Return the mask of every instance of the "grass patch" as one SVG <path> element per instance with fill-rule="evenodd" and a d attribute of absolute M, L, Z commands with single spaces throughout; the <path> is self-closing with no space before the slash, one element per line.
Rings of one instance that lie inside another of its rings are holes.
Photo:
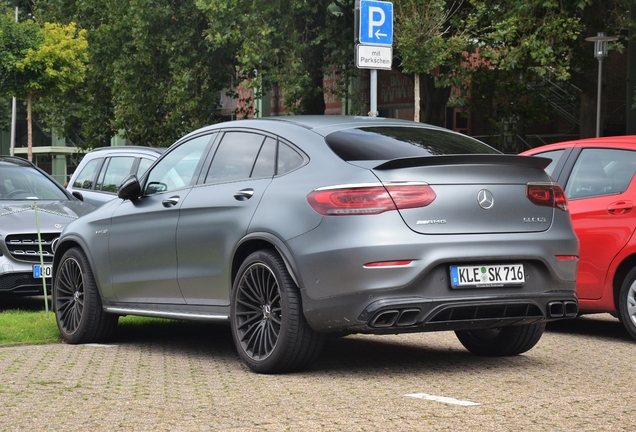
<path fill-rule="evenodd" d="M 53 343 L 57 343 L 61 341 L 54 314 L 50 311 L 47 315 L 45 311 L 4 310 L 0 315 L 0 345 L 42 344 Z"/>
<path fill-rule="evenodd" d="M 47 317 L 46 311 L 32 311 L 16 309 L 11 309 L 0 312 L 0 346 L 29 345 L 60 343 L 61 339 L 56 321 L 55 314 L 50 310 Z M 150 336 L 159 334 L 170 335 L 176 335 L 183 331 L 184 324 L 166 319 L 132 316 L 120 317 L 116 335 L 124 338 Z"/>

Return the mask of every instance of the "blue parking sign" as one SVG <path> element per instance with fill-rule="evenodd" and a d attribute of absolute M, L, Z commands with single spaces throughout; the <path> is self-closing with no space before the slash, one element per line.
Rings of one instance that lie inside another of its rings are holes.
<path fill-rule="evenodd" d="M 391 46 L 393 39 L 393 4 L 390 2 L 370 0 L 360 0 L 360 9 L 359 42 L 362 44 Z"/>

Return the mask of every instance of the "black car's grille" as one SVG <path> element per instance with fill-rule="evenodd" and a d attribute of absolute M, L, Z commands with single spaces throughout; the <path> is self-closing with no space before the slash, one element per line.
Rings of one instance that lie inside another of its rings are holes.
<path fill-rule="evenodd" d="M 14 234 L 6 236 L 5 241 L 6 246 L 13 258 L 19 261 L 36 263 L 40 263 L 40 258 L 38 240 L 37 234 Z M 51 263 L 53 259 L 53 247 L 59 237 L 59 233 L 41 233 L 42 245 L 42 253 L 45 263 Z"/>

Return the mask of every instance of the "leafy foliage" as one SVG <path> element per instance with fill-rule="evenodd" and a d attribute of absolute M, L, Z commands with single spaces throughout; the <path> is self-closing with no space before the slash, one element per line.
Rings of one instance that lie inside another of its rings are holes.
<path fill-rule="evenodd" d="M 113 134 L 124 130 L 133 144 L 166 146 L 187 131 L 219 119 L 215 116 L 220 91 L 228 87 L 236 74 L 258 93 L 278 86 L 291 113 L 324 113 L 323 77 L 335 73 L 337 80 L 332 92 L 347 96 L 351 79 L 359 73 L 353 65 L 354 0 L 204 0 L 182 2 L 175 0 L 38 0 L 38 18 L 59 23 L 77 22 L 79 28 L 87 30 L 89 65 L 82 88 L 45 98 L 48 122 L 67 127 L 81 123 L 88 147 L 105 145 Z M 393 0 L 395 15 L 395 51 L 398 67 L 406 73 L 422 73 L 424 93 L 421 102 L 426 106 L 424 120 L 440 124 L 452 88 L 457 89 L 450 103 L 462 106 L 467 113 L 481 115 L 497 135 L 503 122 L 515 121 L 521 133 L 524 125 L 546 121 L 545 80 L 570 80 L 586 92 L 595 92 L 596 63 L 586 38 L 600 31 L 618 35 L 628 27 L 627 11 L 634 0 L 507 0 Z"/>
<path fill-rule="evenodd" d="M 339 81 L 340 91 L 347 86 L 349 78 L 357 72 L 353 66 L 353 0 L 337 0 L 332 2 L 320 0 L 200 0 L 196 3 L 208 18 L 207 39 L 217 48 L 225 47 L 236 53 L 237 70 L 241 80 L 249 80 L 247 85 L 260 91 L 268 90 L 274 83 L 281 88 L 287 110 L 294 113 L 323 114 L 325 109 L 323 79 L 334 68 Z"/>
<path fill-rule="evenodd" d="M 24 58 L 17 60 L 15 64 L 16 72 L 23 80 L 22 85 L 16 88 L 17 97 L 23 97 L 29 94 L 34 95 L 63 93 L 74 88 L 83 81 L 85 75 L 87 56 L 86 52 L 87 44 L 85 37 L 86 30 L 77 31 L 74 23 L 63 25 L 45 22 L 39 32 L 39 44 L 35 47 L 27 49 Z"/>
<path fill-rule="evenodd" d="M 465 36 L 465 29 L 460 26 L 451 26 L 451 19 L 460 10 L 456 3 L 448 4 L 446 0 L 394 0 L 395 14 L 395 46 L 399 53 L 402 68 L 405 73 L 431 73 L 437 68 L 454 64 L 463 50 L 467 49 L 468 43 Z"/>
<path fill-rule="evenodd" d="M 572 45 L 580 35 L 580 19 L 573 13 L 585 7 L 585 1 L 563 3 L 551 1 L 533 0 L 515 3 L 508 3 L 505 7 L 499 2 L 488 0 L 471 0 L 469 6 L 460 17 L 456 17 L 454 22 L 465 26 L 466 37 L 471 46 L 463 60 L 442 78 L 446 85 L 452 85 L 461 91 L 453 103 L 463 105 L 468 112 L 480 113 L 491 126 L 493 133 L 500 132 L 502 120 L 511 123 L 515 131 L 521 135 L 525 129 L 525 125 L 547 121 L 549 110 L 544 93 L 543 79 L 549 77 L 554 80 L 567 80 L 570 76 Z"/>
<path fill-rule="evenodd" d="M 27 21 L 16 23 L 13 13 L 8 12 L 0 16 L 0 96 L 5 97 L 12 97 L 21 92 L 33 78 L 23 73 L 17 65 L 24 60 L 29 52 L 37 49 L 41 41 L 41 36 L 38 25 L 31 21 Z"/>
<path fill-rule="evenodd" d="M 112 136 L 121 131 L 136 145 L 167 146 L 187 132 L 219 120 L 216 116 L 221 90 L 228 86 L 233 72 L 231 55 L 224 49 L 213 50 L 203 36 L 207 23 L 205 17 L 192 3 L 173 0 L 129 0 L 123 3 L 115 0 L 43 0 L 38 3 L 41 14 L 59 21 L 77 20 L 79 26 L 88 31 L 90 66 L 85 85 L 74 94 L 67 94 L 65 99 L 77 101 L 78 109 L 75 113 L 58 109 L 58 118 L 66 118 L 66 126 L 81 122 L 86 147 L 106 146 Z"/>
<path fill-rule="evenodd" d="M 2 16 L 2 26 L 0 32 L 0 53 L 3 59 L 0 65 L 0 94 L 9 95 L 27 99 L 28 145 L 28 159 L 32 161 L 32 97 L 45 95 L 56 96 L 69 91 L 83 81 L 86 68 L 85 64 L 87 43 L 83 30 L 77 31 L 74 22 L 64 25 L 44 22 L 41 28 L 31 21 L 16 22 L 9 14 Z"/>

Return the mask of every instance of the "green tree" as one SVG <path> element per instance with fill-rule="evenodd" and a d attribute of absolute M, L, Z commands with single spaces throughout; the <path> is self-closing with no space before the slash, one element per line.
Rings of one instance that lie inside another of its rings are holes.
<path fill-rule="evenodd" d="M 84 80 L 87 44 L 83 31 L 77 31 L 73 22 L 65 26 L 52 23 L 44 23 L 42 27 L 37 27 L 31 20 L 15 23 L 11 15 L 5 15 L 2 20 L 2 29 L 0 33 L 3 56 L 0 68 L 1 93 L 6 96 L 11 95 L 27 99 L 28 149 L 28 159 L 32 161 L 32 108 L 33 98 L 48 94 L 50 95 L 63 93 L 76 86 Z"/>
<path fill-rule="evenodd" d="M 37 48 L 40 42 L 39 27 L 32 21 L 27 21 L 16 23 L 12 12 L 6 12 L 0 16 L 0 95 L 4 97 L 10 97 L 15 96 L 17 90 L 25 86 L 28 82 L 30 77 L 27 76 L 18 69 L 17 64 L 24 59 L 29 51 Z"/>
<path fill-rule="evenodd" d="M 225 49 L 213 49 L 203 36 L 208 22 L 192 1 L 161 0 L 43 0 L 38 3 L 38 12 L 49 19 L 61 21 L 76 20 L 79 27 L 86 29 L 89 43 L 89 67 L 85 84 L 76 93 L 67 95 L 67 99 L 77 102 L 77 110 L 71 113 L 58 103 L 57 117 L 65 120 L 67 126 L 80 123 L 85 140 L 83 147 L 105 146 L 113 135 L 120 133 L 136 145 L 167 146 L 184 134 L 194 129 L 220 120 L 217 114 L 221 91 L 229 85 L 233 71 L 232 55 Z"/>
<path fill-rule="evenodd" d="M 62 25 L 54 23 L 45 23 L 40 30 L 40 42 L 37 48 L 28 50 L 25 57 L 16 63 L 16 67 L 20 73 L 28 78 L 17 91 L 17 97 L 27 97 L 28 151 L 28 160 L 32 161 L 32 105 L 34 96 L 53 95 L 63 94 L 77 87 L 84 79 L 86 69 L 87 53 L 87 43 L 84 30 L 77 31 L 75 24 Z"/>
<path fill-rule="evenodd" d="M 450 103 L 462 105 L 467 113 L 480 115 L 491 125 L 494 133 L 499 133 L 503 123 L 509 123 L 518 134 L 523 135 L 526 125 L 545 121 L 547 111 L 545 94 L 549 89 L 547 80 L 572 82 L 581 89 L 581 134 L 588 137 L 594 125 L 590 117 L 590 106 L 595 106 L 596 61 L 591 54 L 591 44 L 584 39 L 600 30 L 612 34 L 624 33 L 629 22 L 627 14 L 629 5 L 634 2 L 591 0 L 514 0 L 506 2 L 495 0 L 467 0 L 463 2 L 410 0 L 396 0 L 396 49 L 405 73 L 424 73 L 425 83 L 434 81 L 434 86 L 424 86 L 423 107 L 433 103 L 432 115 L 424 116 L 425 121 L 436 123 L 450 95 L 450 87 L 458 90 Z"/>
<path fill-rule="evenodd" d="M 450 86 L 435 86 L 435 73 L 441 70 L 447 71 L 457 60 L 468 45 L 463 28 L 451 26 L 451 19 L 460 10 L 457 3 L 450 4 L 445 0 L 394 0 L 395 16 L 395 47 L 399 56 L 401 70 L 407 74 L 414 74 L 416 104 L 415 108 L 416 120 L 431 124 L 442 125 L 445 117 L 445 106 L 451 92 Z"/>
<path fill-rule="evenodd" d="M 207 15 L 209 22 L 207 37 L 215 47 L 225 47 L 236 52 L 236 68 L 241 79 L 249 80 L 247 85 L 261 91 L 269 89 L 272 84 L 278 85 L 282 92 L 287 110 L 294 113 L 315 114 L 324 114 L 325 108 L 323 78 L 332 71 L 336 73 L 339 83 L 339 88 L 329 90 L 342 94 L 352 76 L 357 73 L 354 67 L 353 40 L 354 0 L 198 0 L 197 5 Z"/>
<path fill-rule="evenodd" d="M 538 0 L 510 1 L 505 5 L 493 0 L 470 0 L 464 10 L 464 14 L 457 17 L 453 24 L 464 28 L 471 47 L 468 51 L 474 57 L 466 57 L 463 63 L 457 63 L 450 74 L 443 77 L 442 83 L 462 89 L 458 99 L 471 114 L 478 113 L 493 126 L 493 132 L 498 133 L 503 124 L 509 124 L 517 135 L 523 138 L 526 126 L 546 122 L 549 112 L 546 95 L 555 84 L 572 83 L 581 90 L 580 131 L 581 137 L 594 136 L 594 116 L 596 101 L 596 84 L 597 62 L 592 55 L 592 44 L 585 41 L 586 37 L 595 35 L 599 31 L 617 35 L 625 34 L 629 21 L 629 8 L 634 6 L 633 0 L 574 0 L 566 2 L 555 0 Z M 522 150 L 521 143 L 517 143 L 510 151 Z M 622 49 L 622 43 L 613 44 L 612 49 Z"/>

